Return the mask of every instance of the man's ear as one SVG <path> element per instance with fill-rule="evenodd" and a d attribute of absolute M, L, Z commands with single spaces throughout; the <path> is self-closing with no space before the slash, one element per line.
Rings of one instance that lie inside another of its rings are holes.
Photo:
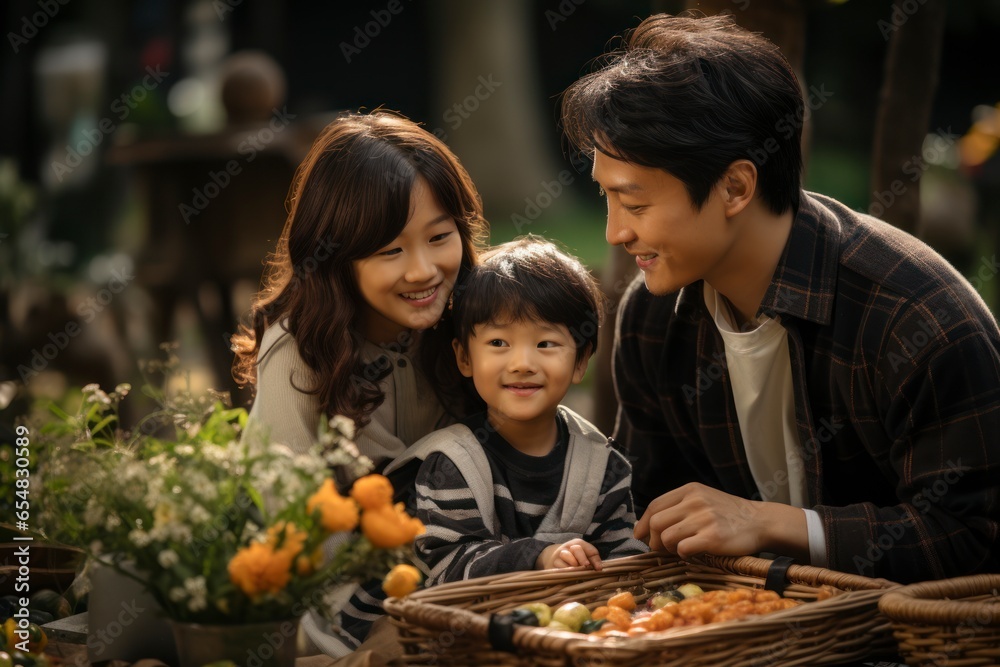
<path fill-rule="evenodd" d="M 453 340 L 452 344 L 456 357 L 456 361 L 461 374 L 465 377 L 472 378 L 472 364 L 467 351 L 457 338 Z"/>
<path fill-rule="evenodd" d="M 577 384 L 581 382 L 586 372 L 588 364 L 593 352 L 592 346 L 588 343 L 584 353 L 576 363 L 572 379 L 572 384 Z"/>
<path fill-rule="evenodd" d="M 757 169 L 753 162 L 742 158 L 730 164 L 720 181 L 719 186 L 726 217 L 732 217 L 744 210 L 754 197 L 758 180 L 758 174 Z"/>

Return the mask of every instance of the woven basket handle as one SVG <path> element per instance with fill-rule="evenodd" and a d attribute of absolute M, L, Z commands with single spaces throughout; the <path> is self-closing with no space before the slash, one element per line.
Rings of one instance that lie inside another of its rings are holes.
<path fill-rule="evenodd" d="M 869 590 L 895 587 L 899 584 L 883 579 L 873 579 L 832 570 L 804 565 L 791 565 L 787 572 L 787 578 L 792 583 L 798 583 L 816 587 L 824 585 L 829 585 L 842 590 Z M 774 561 L 750 556 L 737 557 L 703 554 L 689 560 L 696 562 L 745 575 L 765 579 Z"/>
<path fill-rule="evenodd" d="M 932 625 L 965 625 L 984 627 L 1000 627 L 1000 574 L 981 574 L 936 581 L 923 582 L 898 588 L 884 595 L 879 602 L 879 610 L 894 621 Z M 975 601 L 961 599 L 992 593 L 993 601 Z"/>

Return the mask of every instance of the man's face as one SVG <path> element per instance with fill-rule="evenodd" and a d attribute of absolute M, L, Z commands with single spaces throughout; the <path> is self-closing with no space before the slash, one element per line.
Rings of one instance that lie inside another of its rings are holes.
<path fill-rule="evenodd" d="M 695 208 L 683 183 L 663 170 L 631 164 L 596 151 L 592 176 L 606 195 L 608 207 L 606 238 L 611 245 L 623 245 L 642 271 L 647 289 L 657 295 L 669 294 L 700 279 L 711 282 L 723 268 L 724 259 L 736 241 L 736 230 L 725 214 L 720 195 L 720 185 L 713 186 L 709 197 L 700 210 Z"/>

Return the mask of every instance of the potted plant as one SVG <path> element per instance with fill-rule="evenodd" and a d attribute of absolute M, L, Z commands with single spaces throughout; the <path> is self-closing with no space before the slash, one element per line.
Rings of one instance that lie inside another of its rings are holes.
<path fill-rule="evenodd" d="M 298 455 L 260 433 L 247 432 L 247 411 L 229 406 L 227 397 L 215 392 L 169 391 L 167 381 L 160 389 L 147 384 L 143 389 L 159 406 L 129 430 L 120 429 L 117 409 L 131 388 L 121 384 L 110 393 L 88 384 L 76 415 L 53 407 L 54 417 L 39 427 L 40 474 L 44 492 L 40 522 L 48 539 L 84 548 L 93 559 L 142 584 L 172 624 L 182 665 L 226 659 L 264 664 L 290 664 L 294 661 L 295 633 L 299 617 L 308 609 L 324 609 L 324 597 L 339 585 L 381 577 L 398 565 L 391 578 L 395 592 L 416 587 L 411 542 L 424 526 L 392 502 L 392 489 L 386 477 L 368 474 L 373 464 L 355 448 L 353 422 L 338 416 L 321 425 L 314 450 Z M 176 377 L 176 356 L 146 365 L 145 371 L 163 371 L 166 378 Z M 331 468 L 347 483 L 339 490 L 331 477 Z"/>

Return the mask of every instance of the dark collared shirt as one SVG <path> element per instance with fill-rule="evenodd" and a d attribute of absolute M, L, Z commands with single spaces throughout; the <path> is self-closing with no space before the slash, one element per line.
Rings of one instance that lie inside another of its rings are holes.
<path fill-rule="evenodd" d="M 830 568 L 904 582 L 1000 570 L 1000 335 L 995 318 L 966 280 L 928 246 L 902 231 L 823 196 L 804 193 L 790 236 L 760 310 L 787 328 L 794 387 L 796 423 L 805 464 L 808 503 L 823 519 Z M 651 296 L 639 276 L 623 297 L 617 322 L 614 369 L 619 408 L 615 437 L 629 452 L 633 467 L 633 493 L 638 517 L 655 497 L 694 480 L 747 499 L 760 497 L 749 467 L 734 406 L 722 338 L 705 306 L 701 281 L 666 296 Z"/>

